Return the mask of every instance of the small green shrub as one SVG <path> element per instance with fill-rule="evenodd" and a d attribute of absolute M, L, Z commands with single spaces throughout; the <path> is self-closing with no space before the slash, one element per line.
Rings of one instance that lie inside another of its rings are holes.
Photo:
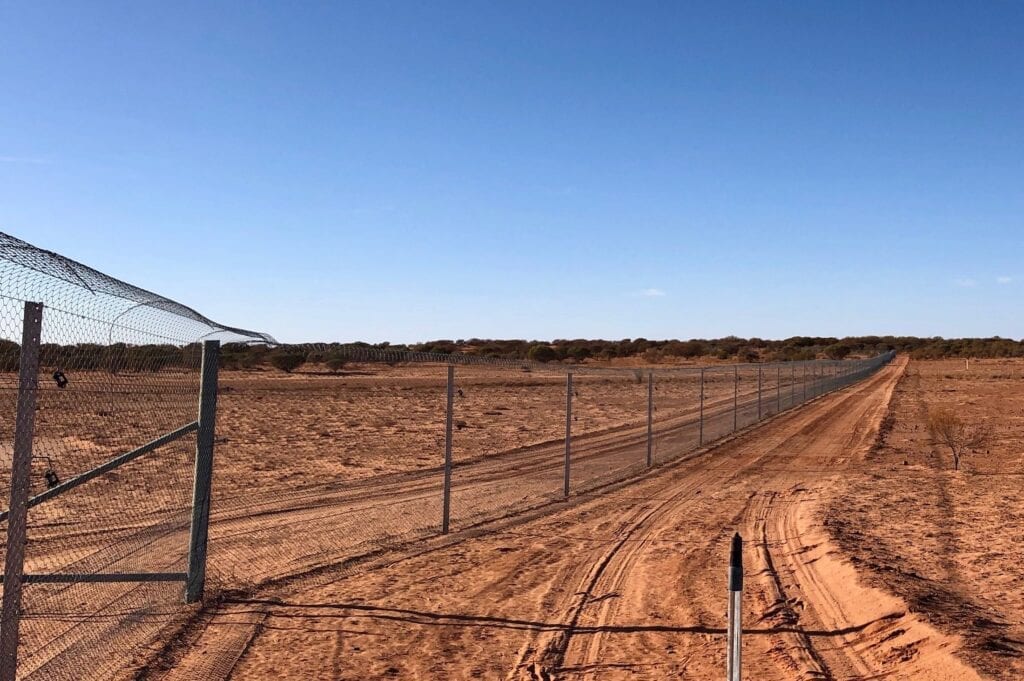
<path fill-rule="evenodd" d="M 286 373 L 290 373 L 306 362 L 306 357 L 303 353 L 283 352 L 271 355 L 270 362 L 274 367 Z"/>
<path fill-rule="evenodd" d="M 558 354 L 554 349 L 547 345 L 539 344 L 531 346 L 527 353 L 527 357 L 532 361 L 544 363 L 554 361 L 558 359 Z"/>

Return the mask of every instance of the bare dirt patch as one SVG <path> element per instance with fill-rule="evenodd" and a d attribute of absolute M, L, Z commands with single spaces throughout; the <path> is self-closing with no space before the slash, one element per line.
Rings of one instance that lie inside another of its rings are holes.
<path fill-rule="evenodd" d="M 896 390 L 880 441 L 865 460 L 863 471 L 844 478 L 828 511 L 828 527 L 835 540 L 874 584 L 900 596 L 914 612 L 944 632 L 963 636 L 962 658 L 994 679 L 1024 678 L 1024 516 L 1020 494 L 1024 464 L 1024 362 L 1017 360 L 973 361 L 913 361 Z M 983 451 L 965 458 L 964 470 L 955 473 L 949 451 L 931 443 L 926 424 L 930 408 L 949 407 L 967 421 L 989 424 L 995 437 Z"/>

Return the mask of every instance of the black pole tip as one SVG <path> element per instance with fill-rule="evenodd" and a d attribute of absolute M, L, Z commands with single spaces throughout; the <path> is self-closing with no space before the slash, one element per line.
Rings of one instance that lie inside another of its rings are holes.
<path fill-rule="evenodd" d="M 742 550 L 742 538 L 737 531 L 732 538 L 730 558 L 729 581 L 729 585 L 730 591 L 742 591 L 743 577 Z"/>

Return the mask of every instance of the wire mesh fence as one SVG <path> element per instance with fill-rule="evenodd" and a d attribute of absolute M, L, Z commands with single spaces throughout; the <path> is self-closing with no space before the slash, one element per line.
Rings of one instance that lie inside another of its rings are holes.
<path fill-rule="evenodd" d="M 201 339 L 274 341 L 268 336 L 220 326 L 184 306 L 111 278 L 82 265 L 0 234 L 0 340 L 3 362 L 0 368 L 0 407 L 6 415 L 0 422 L 0 494 L 4 500 L 4 565 L 1 679 L 14 678 L 13 637 L 17 637 L 17 679 L 114 678 L 136 659 L 140 647 L 184 618 L 181 579 L 161 578 L 184 571 L 193 491 L 195 429 L 183 428 L 197 421 Z M 182 436 L 108 471 L 96 474 L 106 464 L 172 432 Z M 40 326 L 29 344 L 23 336 L 28 301 L 42 303 L 36 315 Z M 8 577 L 23 571 L 18 599 Z M 16 432 L 28 432 L 28 440 L 16 446 Z M 31 345 L 35 356 L 29 372 L 26 363 Z M 19 457 L 28 465 L 13 477 Z M 22 566 L 7 562 L 14 551 Z"/>
<path fill-rule="evenodd" d="M 696 453 L 703 446 L 869 375 L 891 359 L 891 354 L 860 360 L 665 368 L 606 368 L 589 365 L 553 365 L 347 346 L 292 347 L 308 361 L 285 370 L 237 363 L 230 344 L 221 354 L 205 589 L 208 605 L 225 593 L 263 591 L 344 571 L 364 560 L 449 532 L 456 533 L 586 494 Z M 185 603 L 186 581 L 193 575 L 198 467 L 203 340 L 276 345 L 270 336 L 217 324 L 188 308 L 0 234 L 0 410 L 0 491 L 4 500 L 28 499 L 24 515 L 13 502 L 4 513 L 4 611 L 0 638 L 6 651 L 17 650 L 17 679 L 131 679 L 145 670 L 149 678 L 224 678 L 214 658 L 171 649 L 205 605 Z M 37 364 L 26 363 L 25 302 L 42 302 Z M 19 610 L 15 613 L 7 556 L 20 560 L 24 549 Z M 30 432 L 31 455 L 23 475 L 18 473 L 19 433 Z M 244 647 L 243 627 L 221 642 Z M 27 396 L 34 398 L 34 424 L 25 420 Z"/>

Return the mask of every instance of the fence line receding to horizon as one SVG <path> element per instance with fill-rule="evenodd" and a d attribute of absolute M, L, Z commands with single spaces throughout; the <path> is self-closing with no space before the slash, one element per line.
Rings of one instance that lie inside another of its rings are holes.
<path fill-rule="evenodd" d="M 0 410 L 0 480 L 4 610 L 0 619 L 0 652 L 17 660 L 17 680 L 131 679 L 160 655 L 175 656 L 194 679 L 225 677 L 215 660 L 190 660 L 181 647 L 165 649 L 209 598 L 232 592 L 281 592 L 344 575 L 367 557 L 533 510 L 625 481 L 661 464 L 710 465 L 701 447 L 870 375 L 892 359 L 892 352 L 867 359 L 678 367 L 617 368 L 552 364 L 339 345 L 302 346 L 303 354 L 332 360 L 291 374 L 268 368 L 233 369 L 232 343 L 277 345 L 270 335 L 217 324 L 189 307 L 109 277 L 78 263 L 0 233 Z M 12 664 L 1 662 L 0 681 L 15 678 Z"/>

